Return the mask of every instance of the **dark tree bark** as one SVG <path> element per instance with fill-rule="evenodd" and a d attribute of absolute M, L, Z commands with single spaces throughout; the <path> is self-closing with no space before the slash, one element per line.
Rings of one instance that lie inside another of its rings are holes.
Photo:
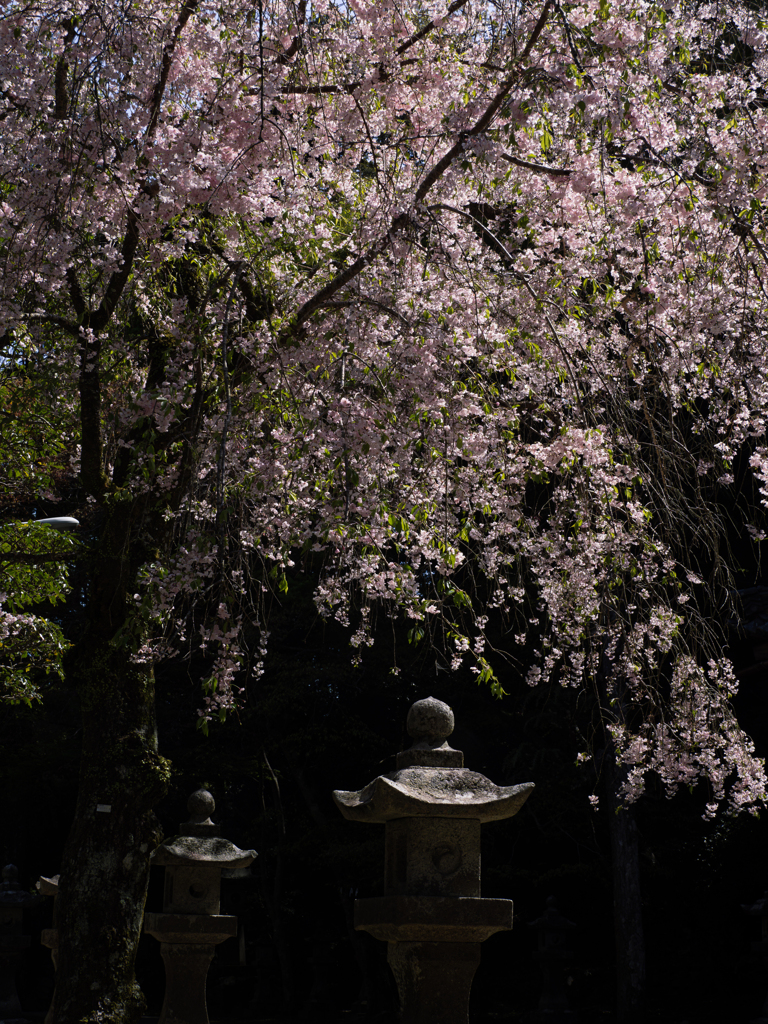
<path fill-rule="evenodd" d="M 272 768 L 266 753 L 263 749 L 262 756 L 268 770 L 273 787 L 278 832 L 277 841 L 272 846 L 271 857 L 265 843 L 260 853 L 260 878 L 262 895 L 270 919 L 275 950 L 280 968 L 283 1006 L 286 1013 L 293 1014 L 297 1004 L 297 987 L 295 983 L 295 964 L 291 951 L 288 924 L 283 906 L 283 876 L 286 829 L 282 797 L 278 779 Z M 262 804 L 266 820 L 266 799 L 262 788 Z"/>
<path fill-rule="evenodd" d="M 616 796 L 622 781 L 622 769 L 616 765 L 612 745 L 605 754 L 605 778 L 611 851 L 613 891 L 613 907 L 616 959 L 616 1024 L 643 1024 L 645 1019 L 646 967 L 640 872 L 639 838 L 634 807 L 623 804 Z"/>
<path fill-rule="evenodd" d="M 620 676 L 613 676 L 611 659 L 604 650 L 597 680 L 597 688 L 603 709 L 603 728 L 605 743 L 602 759 L 602 779 L 605 803 L 608 810 L 608 823 L 611 847 L 615 952 L 616 998 L 616 1024 L 645 1024 L 646 966 L 639 851 L 639 838 L 634 807 L 623 802 L 620 795 L 628 770 L 618 763 L 614 739 L 608 727 L 609 718 L 625 721 L 630 713 L 627 686 Z"/>
<path fill-rule="evenodd" d="M 366 954 L 365 935 L 354 928 L 354 901 L 345 890 L 345 885 L 338 869 L 334 864 L 336 889 L 344 914 L 348 937 L 350 941 L 360 973 L 361 982 L 357 1001 L 359 1005 L 370 1007 L 374 988 L 372 982 L 368 957 Z M 290 767 L 313 819 L 326 840 L 329 850 L 333 848 L 328 817 L 320 806 L 314 791 L 308 782 L 301 768 L 291 759 Z"/>

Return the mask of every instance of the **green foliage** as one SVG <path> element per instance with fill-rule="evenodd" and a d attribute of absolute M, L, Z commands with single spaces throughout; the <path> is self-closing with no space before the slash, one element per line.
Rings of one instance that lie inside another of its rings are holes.
<path fill-rule="evenodd" d="M 13 340 L 8 361 L 0 377 L 0 486 L 6 497 L 25 495 L 53 488 L 55 478 L 65 472 L 69 461 L 65 444 L 58 432 L 51 409 L 55 405 L 51 395 L 58 390 L 56 381 L 47 379 L 45 374 L 38 374 L 30 362 L 32 355 L 28 339 L 19 337 Z"/>
<path fill-rule="evenodd" d="M 70 588 L 67 579 L 66 562 L 72 559 L 80 544 L 73 538 L 42 524 L 10 522 L 0 526 L 0 598 L 4 607 L 0 607 L 0 700 L 4 703 L 21 703 L 30 704 L 41 697 L 39 682 L 42 675 L 53 673 L 63 675 L 62 659 L 69 645 L 59 624 L 41 615 L 27 613 L 26 609 L 38 605 L 54 606 L 63 602 Z"/>
<path fill-rule="evenodd" d="M 70 589 L 67 580 L 65 562 L 72 559 L 81 546 L 72 535 L 57 531 L 46 524 L 11 522 L 0 525 L 0 585 L 5 596 L 4 601 L 13 613 L 17 613 L 31 605 L 46 602 L 55 605 L 63 601 Z"/>

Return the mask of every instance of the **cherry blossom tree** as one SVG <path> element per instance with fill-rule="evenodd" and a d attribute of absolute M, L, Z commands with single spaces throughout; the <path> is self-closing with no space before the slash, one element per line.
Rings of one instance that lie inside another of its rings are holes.
<path fill-rule="evenodd" d="M 466 663 L 496 694 L 522 661 L 531 686 L 554 682 L 593 694 L 600 708 L 615 800 L 629 805 L 653 772 L 671 792 L 705 778 L 712 788 L 707 813 L 758 809 L 766 799 L 765 770 L 729 707 L 737 685 L 711 611 L 732 598 L 724 509 L 734 506 L 759 545 L 768 483 L 765 249 L 766 140 L 764 25 L 753 5 L 670 2 L 416 3 L 259 0 L 253 3 L 9 0 L 0 7 L 0 323 L 4 360 L 44 376 L 90 522 L 88 624 L 67 658 L 84 714 L 79 805 L 62 868 L 57 1021 L 128 1021 L 141 1012 L 133 965 L 156 826 L 152 811 L 170 777 L 155 736 L 153 664 L 195 650 L 211 660 L 200 725 L 236 706 L 240 688 L 258 679 L 268 645 L 267 605 L 295 564 L 319 565 L 318 612 L 348 625 L 353 657 L 371 643 L 376 614 L 409 617 L 414 641 L 432 642 L 452 669 Z M 490 621 L 504 623 L 506 643 L 489 643 Z"/>

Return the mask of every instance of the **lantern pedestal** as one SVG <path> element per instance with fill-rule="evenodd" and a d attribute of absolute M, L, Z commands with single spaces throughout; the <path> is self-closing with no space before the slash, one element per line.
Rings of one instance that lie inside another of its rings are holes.
<path fill-rule="evenodd" d="M 423 1024 L 427 1021 L 438 1021 L 442 1024 L 467 1024 L 471 986 L 481 958 L 480 943 L 439 942 L 389 942 L 387 959 L 396 982 L 400 1001 L 400 1024 Z"/>
<path fill-rule="evenodd" d="M 376 938 L 388 942 L 388 959 L 399 993 L 402 1024 L 419 1024 L 431 1019 L 442 1024 L 467 1024 L 471 985 L 480 959 L 480 943 L 497 931 L 512 929 L 513 903 L 509 900 L 423 896 L 389 896 L 355 901 L 355 929 L 369 932 Z"/>
<path fill-rule="evenodd" d="M 31 944 L 31 937 L 22 935 L 2 935 L 0 939 L 0 1016 L 21 1016 L 22 1009 L 15 983 L 15 979 L 22 955 Z"/>
<path fill-rule="evenodd" d="M 31 943 L 31 937 L 23 933 L 23 915 L 25 910 L 41 902 L 41 897 L 34 895 L 22 890 L 18 882 L 18 870 L 12 863 L 2 869 L 2 883 L 0 883 L 0 1017 L 21 1016 L 22 1009 L 16 988 L 15 977 L 23 955 Z"/>
<path fill-rule="evenodd" d="M 166 983 L 164 1002 L 158 1024 L 209 1024 L 206 996 L 207 973 L 215 952 L 215 946 L 238 933 L 236 916 L 212 915 L 191 915 L 156 913 L 147 913 L 145 917 L 144 931 L 161 941 L 161 954 L 165 965 Z"/>

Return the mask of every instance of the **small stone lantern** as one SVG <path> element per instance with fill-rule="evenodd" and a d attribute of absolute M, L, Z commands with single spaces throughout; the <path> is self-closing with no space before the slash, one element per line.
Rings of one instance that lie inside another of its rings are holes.
<path fill-rule="evenodd" d="M 36 884 L 37 889 L 41 896 L 53 896 L 53 904 L 52 927 L 41 931 L 41 944 L 51 950 L 51 956 L 55 973 L 58 969 L 58 943 L 59 937 L 57 923 L 57 905 L 60 875 L 56 875 L 51 878 L 41 876 Z M 53 1024 L 53 999 L 45 1017 L 44 1024 Z"/>
<path fill-rule="evenodd" d="M 215 808 L 214 798 L 207 790 L 199 790 L 190 797 L 187 806 L 191 816 L 189 821 L 180 825 L 180 835 L 160 845 L 152 855 L 153 863 L 165 867 L 165 879 L 163 913 L 145 913 L 144 930 L 159 940 L 166 971 L 166 986 L 164 1002 L 158 1024 L 209 1024 L 206 997 L 206 978 L 216 945 L 237 934 L 237 917 L 219 914 L 221 870 L 245 867 L 251 864 L 257 855 L 254 850 L 244 851 L 220 836 L 220 828 L 209 819 Z"/>
<path fill-rule="evenodd" d="M 429 697 L 412 705 L 406 723 L 413 747 L 397 755 L 396 772 L 379 777 L 359 792 L 335 791 L 333 796 L 343 815 L 353 821 L 385 823 L 385 896 L 355 901 L 355 926 L 388 943 L 388 960 L 399 990 L 402 1024 L 467 1024 L 470 989 L 480 958 L 480 943 L 496 932 L 512 928 L 513 903 L 505 899 L 480 899 L 480 824 L 516 815 L 534 787 L 532 783 L 499 788 L 482 775 L 463 768 L 463 754 L 447 745 L 454 726 L 454 714 L 445 703 Z"/>
<path fill-rule="evenodd" d="M 23 916 L 25 910 L 41 902 L 41 897 L 23 890 L 18 883 L 18 870 L 14 864 L 8 864 L 2 871 L 2 884 L 0 884 L 0 1016 L 12 1016 L 19 1015 L 22 1009 L 16 987 L 15 978 L 22 954 L 31 945 L 31 936 L 23 934 Z"/>

